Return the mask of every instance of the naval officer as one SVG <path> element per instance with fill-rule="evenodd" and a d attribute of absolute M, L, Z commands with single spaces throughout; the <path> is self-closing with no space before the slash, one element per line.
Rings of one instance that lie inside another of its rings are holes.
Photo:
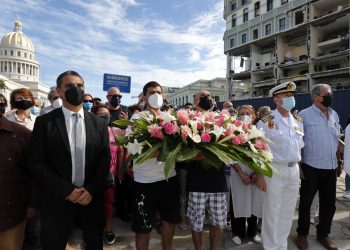
<path fill-rule="evenodd" d="M 257 185 L 261 190 L 265 192 L 264 196 L 262 224 L 262 243 L 264 249 L 273 250 L 287 250 L 287 239 L 289 235 L 292 224 L 298 194 L 299 184 L 299 163 L 301 160 L 301 150 L 304 146 L 303 137 L 303 126 L 302 119 L 296 115 L 292 115 L 290 111 L 295 105 L 294 95 L 296 87 L 295 82 L 285 82 L 271 89 L 269 93 L 276 105 L 276 109 L 269 115 L 262 118 L 256 126 L 263 129 L 267 138 L 270 140 L 269 145 L 273 155 L 273 159 L 271 165 L 280 173 L 274 173 L 271 178 L 259 176 Z"/>

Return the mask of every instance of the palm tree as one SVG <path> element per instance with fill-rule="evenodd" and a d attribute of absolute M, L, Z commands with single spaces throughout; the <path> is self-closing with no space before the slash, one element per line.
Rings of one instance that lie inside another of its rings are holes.
<path fill-rule="evenodd" d="M 0 92 L 5 92 L 6 88 L 7 90 L 8 88 L 6 85 L 4 80 L 2 79 L 0 79 Z"/>

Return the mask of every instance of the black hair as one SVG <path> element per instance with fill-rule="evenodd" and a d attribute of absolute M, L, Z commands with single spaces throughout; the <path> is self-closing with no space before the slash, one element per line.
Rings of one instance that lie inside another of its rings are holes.
<path fill-rule="evenodd" d="M 84 83 L 84 81 L 81 75 L 75 71 L 71 70 L 67 70 L 69 71 L 66 71 L 62 73 L 57 77 L 56 84 L 57 87 L 60 88 L 62 83 L 62 78 L 66 76 L 66 75 L 70 75 L 79 77 Z"/>
<path fill-rule="evenodd" d="M 103 108 L 108 109 L 108 108 L 105 104 L 99 103 L 97 104 L 91 108 L 91 112 L 95 114 L 97 114 L 98 110 L 101 108 Z"/>
<path fill-rule="evenodd" d="M 154 81 L 149 81 L 151 82 L 146 83 L 143 88 L 143 94 L 145 97 L 148 89 L 148 88 L 152 87 L 155 88 L 153 87 L 158 87 L 158 85 L 161 89 L 163 93 L 163 91 L 162 87 L 158 82 Z"/>

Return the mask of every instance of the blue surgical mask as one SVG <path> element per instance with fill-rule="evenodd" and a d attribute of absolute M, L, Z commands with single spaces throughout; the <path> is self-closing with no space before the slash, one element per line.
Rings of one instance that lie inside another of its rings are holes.
<path fill-rule="evenodd" d="M 33 106 L 31 109 L 31 113 L 35 115 L 40 115 L 40 111 L 42 109 L 39 107 Z"/>
<path fill-rule="evenodd" d="M 282 98 L 283 102 L 282 106 L 285 110 L 290 111 L 295 107 L 295 100 L 294 96 L 292 96 L 288 97 Z"/>
<path fill-rule="evenodd" d="M 90 110 L 92 108 L 93 104 L 93 103 L 88 102 L 84 102 L 83 105 L 84 110 Z"/>

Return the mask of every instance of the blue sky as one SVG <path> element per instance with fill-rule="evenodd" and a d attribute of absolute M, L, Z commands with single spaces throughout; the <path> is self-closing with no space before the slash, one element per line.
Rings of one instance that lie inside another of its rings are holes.
<path fill-rule="evenodd" d="M 143 85 L 150 80 L 155 80 L 166 86 L 183 86 L 199 79 L 209 79 L 225 76 L 226 59 L 223 53 L 223 35 L 225 28 L 225 22 L 223 18 L 223 0 L 101 0 L 97 1 L 75 0 L 56 1 L 52 0 L 25 0 L 21 1 L 1 0 L 0 31 L 1 36 L 13 30 L 14 21 L 19 18 L 23 24 L 23 32 L 32 39 L 37 53 L 37 59 L 40 64 L 40 81 L 50 86 L 54 86 L 56 77 L 65 70 L 72 69 L 78 71 L 83 77 L 87 86 L 86 90 L 94 96 L 105 98 L 106 93 L 102 91 L 103 73 L 126 75 L 132 76 L 131 94 L 124 93 L 122 103 L 129 105 L 137 101 L 130 96 L 135 96 L 140 93 Z"/>

